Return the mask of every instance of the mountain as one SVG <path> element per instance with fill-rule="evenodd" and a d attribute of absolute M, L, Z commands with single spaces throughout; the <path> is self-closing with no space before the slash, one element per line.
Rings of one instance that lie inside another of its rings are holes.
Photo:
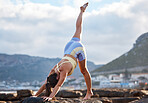
<path fill-rule="evenodd" d="M 121 72 L 125 71 L 125 69 L 126 69 L 131 72 L 148 72 L 148 33 L 145 33 L 143 34 L 139 37 L 138 38 L 136 41 L 136 43 L 134 43 L 133 48 L 126 53 L 124 54 L 112 61 L 103 66 L 102 67 L 95 70 L 93 72 L 105 73 L 106 71 L 106 73 Z"/>
<path fill-rule="evenodd" d="M 41 81 L 45 80 L 48 75 L 50 71 L 54 66 L 55 65 L 62 59 L 58 58 L 48 58 L 38 57 L 26 55 L 21 55 L 17 54 L 13 55 L 4 54 L 0 54 L 0 81 L 7 81 L 16 80 L 24 82 L 24 81 L 28 81 L 30 82 L 36 80 Z M 96 65 L 92 62 L 88 61 L 88 67 L 90 71 L 91 71 L 100 66 L 98 65 Z M 78 67 L 77 65 L 77 67 L 72 75 L 73 76 L 77 77 L 80 76 L 81 73 Z"/>

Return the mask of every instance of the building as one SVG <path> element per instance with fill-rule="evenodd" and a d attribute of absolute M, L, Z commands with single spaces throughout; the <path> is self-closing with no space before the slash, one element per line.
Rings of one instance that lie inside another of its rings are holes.
<path fill-rule="evenodd" d="M 148 73 L 135 73 L 131 75 L 131 78 L 135 80 L 138 80 L 140 78 L 138 77 L 143 77 L 147 79 L 148 79 Z"/>

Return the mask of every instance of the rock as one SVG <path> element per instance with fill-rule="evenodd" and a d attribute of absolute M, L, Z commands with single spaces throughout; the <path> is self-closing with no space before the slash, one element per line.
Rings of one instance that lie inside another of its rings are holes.
<path fill-rule="evenodd" d="M 29 97 L 33 95 L 33 91 L 31 90 L 18 90 L 17 92 L 17 96 L 18 98 Z"/>
<path fill-rule="evenodd" d="M 129 103 L 127 102 L 135 103 L 147 103 L 145 102 L 139 102 L 142 101 L 148 101 L 148 91 L 144 90 L 130 89 L 93 89 L 94 96 L 91 99 L 87 100 L 83 100 L 83 98 L 85 95 L 87 91 L 85 90 L 63 90 L 59 91 L 59 92 L 56 96 L 57 100 L 55 101 L 45 102 L 48 103 Z M 9 94 L 1 93 L 0 96 L 0 103 L 44 103 L 42 98 L 38 97 L 30 97 L 33 93 L 33 91 L 31 90 L 18 90 L 17 93 Z M 16 100 L 18 99 L 23 99 L 23 100 L 20 102 Z M 26 98 L 27 96 L 29 98 Z M 141 100 L 139 99 L 142 98 Z M 25 98 L 24 100 L 23 98 Z M 137 102 L 136 101 L 137 99 Z M 133 102 L 134 101 L 136 102 Z"/>
<path fill-rule="evenodd" d="M 19 103 L 62 103 L 58 101 L 50 101 L 46 102 L 48 101 L 44 102 L 44 101 L 45 100 L 40 97 L 30 97 L 26 98 Z"/>
<path fill-rule="evenodd" d="M 69 102 L 65 100 L 64 100 L 61 102 L 58 103 L 72 103 L 70 102 Z"/>
<path fill-rule="evenodd" d="M 116 89 L 118 88 L 115 89 L 111 88 L 113 89 L 108 89 L 104 88 L 106 89 L 93 89 L 94 96 L 92 97 L 135 97 L 140 96 L 140 97 L 144 95 L 146 95 L 143 91 L 135 89 Z M 78 90 L 83 93 L 83 95 L 84 97 L 87 91 L 85 90 Z"/>
<path fill-rule="evenodd" d="M 139 100 L 141 98 L 137 97 L 122 97 L 120 98 L 112 98 L 112 102 L 115 103 L 127 103 L 135 100 Z"/>
<path fill-rule="evenodd" d="M 56 96 L 58 97 L 69 98 L 75 98 L 82 97 L 83 96 L 82 92 L 78 91 L 68 90 L 61 90 L 61 92 L 60 90 Z"/>
<path fill-rule="evenodd" d="M 126 93 L 127 94 L 128 93 L 127 89 L 125 92 L 125 90 L 113 89 L 96 89 L 98 90 L 94 90 L 95 95 L 96 94 L 99 94 L 100 97 L 124 97 Z"/>
<path fill-rule="evenodd" d="M 12 103 L 20 103 L 20 101 L 11 101 L 13 102 L 9 102 Z M 8 101 L 7 103 L 9 103 Z"/>
<path fill-rule="evenodd" d="M 57 99 L 59 102 L 60 103 L 102 103 L 102 101 L 101 101 L 97 98 L 92 98 L 88 100 L 84 100 L 81 98 L 63 98 L 57 97 Z"/>
<path fill-rule="evenodd" d="M 106 97 L 104 97 L 100 99 L 103 103 L 112 103 L 112 100 Z"/>
<path fill-rule="evenodd" d="M 143 98 L 139 100 L 136 100 L 128 103 L 148 103 L 148 98 Z"/>
<path fill-rule="evenodd" d="M 30 98 L 25 98 L 25 99 L 20 102 L 22 103 L 45 103 L 43 102 L 44 100 L 42 98 L 38 97 L 28 97 Z"/>
<path fill-rule="evenodd" d="M 94 99 L 84 100 L 79 103 L 103 103 L 103 102 L 95 98 L 96 99 L 92 98 Z"/>
<path fill-rule="evenodd" d="M 135 97 L 139 97 L 137 96 L 142 97 L 144 97 L 142 96 L 147 95 L 145 92 L 145 90 L 131 90 L 130 93 L 131 95 L 129 96 Z"/>
<path fill-rule="evenodd" d="M 73 99 L 74 103 L 80 103 L 82 101 L 80 99 L 76 98 Z"/>
<path fill-rule="evenodd" d="M 0 100 L 5 100 L 3 101 L 8 100 L 6 101 L 11 100 L 16 100 L 17 98 L 17 94 L 16 93 L 12 93 L 8 94 L 3 93 L 1 94 L 0 95 Z"/>
<path fill-rule="evenodd" d="M 0 96 L 0 100 L 5 100 L 6 97 L 7 99 L 7 94 L 3 93 L 1 93 Z"/>
<path fill-rule="evenodd" d="M 12 94 L 7 94 L 7 100 L 16 100 L 17 98 L 17 94 L 15 93 L 10 93 Z"/>
<path fill-rule="evenodd" d="M 0 103 L 6 103 L 8 102 L 2 101 L 0 101 Z"/>
<path fill-rule="evenodd" d="M 0 103 L 20 103 L 20 101 L 5 101 L 1 102 L 0 100 Z"/>

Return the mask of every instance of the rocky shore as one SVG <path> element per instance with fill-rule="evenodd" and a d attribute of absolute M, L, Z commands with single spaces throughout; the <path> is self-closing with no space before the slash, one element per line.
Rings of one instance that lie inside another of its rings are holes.
<path fill-rule="evenodd" d="M 42 98 L 39 98 L 45 94 L 43 93 L 37 98 L 31 97 L 29 97 L 33 95 L 33 91 L 31 90 L 18 90 L 17 93 L 9 93 L 11 94 L 1 93 L 0 96 L 0 103 L 148 103 L 148 92 L 147 90 L 131 89 L 109 89 L 105 88 L 107 89 L 93 89 L 94 95 L 91 99 L 87 100 L 83 100 L 83 98 L 85 95 L 86 94 L 86 90 L 63 90 L 59 91 L 59 92 L 56 96 L 56 100 L 55 100 L 48 102 L 43 102 Z"/>

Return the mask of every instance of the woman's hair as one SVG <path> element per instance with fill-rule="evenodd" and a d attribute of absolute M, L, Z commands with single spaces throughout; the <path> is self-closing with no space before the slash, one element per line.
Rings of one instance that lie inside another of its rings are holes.
<path fill-rule="evenodd" d="M 45 95 L 48 96 L 52 93 L 51 87 L 52 88 L 54 88 L 58 82 L 57 78 L 57 74 L 55 73 L 51 74 L 51 75 L 47 77 L 46 90 L 46 91 Z"/>

